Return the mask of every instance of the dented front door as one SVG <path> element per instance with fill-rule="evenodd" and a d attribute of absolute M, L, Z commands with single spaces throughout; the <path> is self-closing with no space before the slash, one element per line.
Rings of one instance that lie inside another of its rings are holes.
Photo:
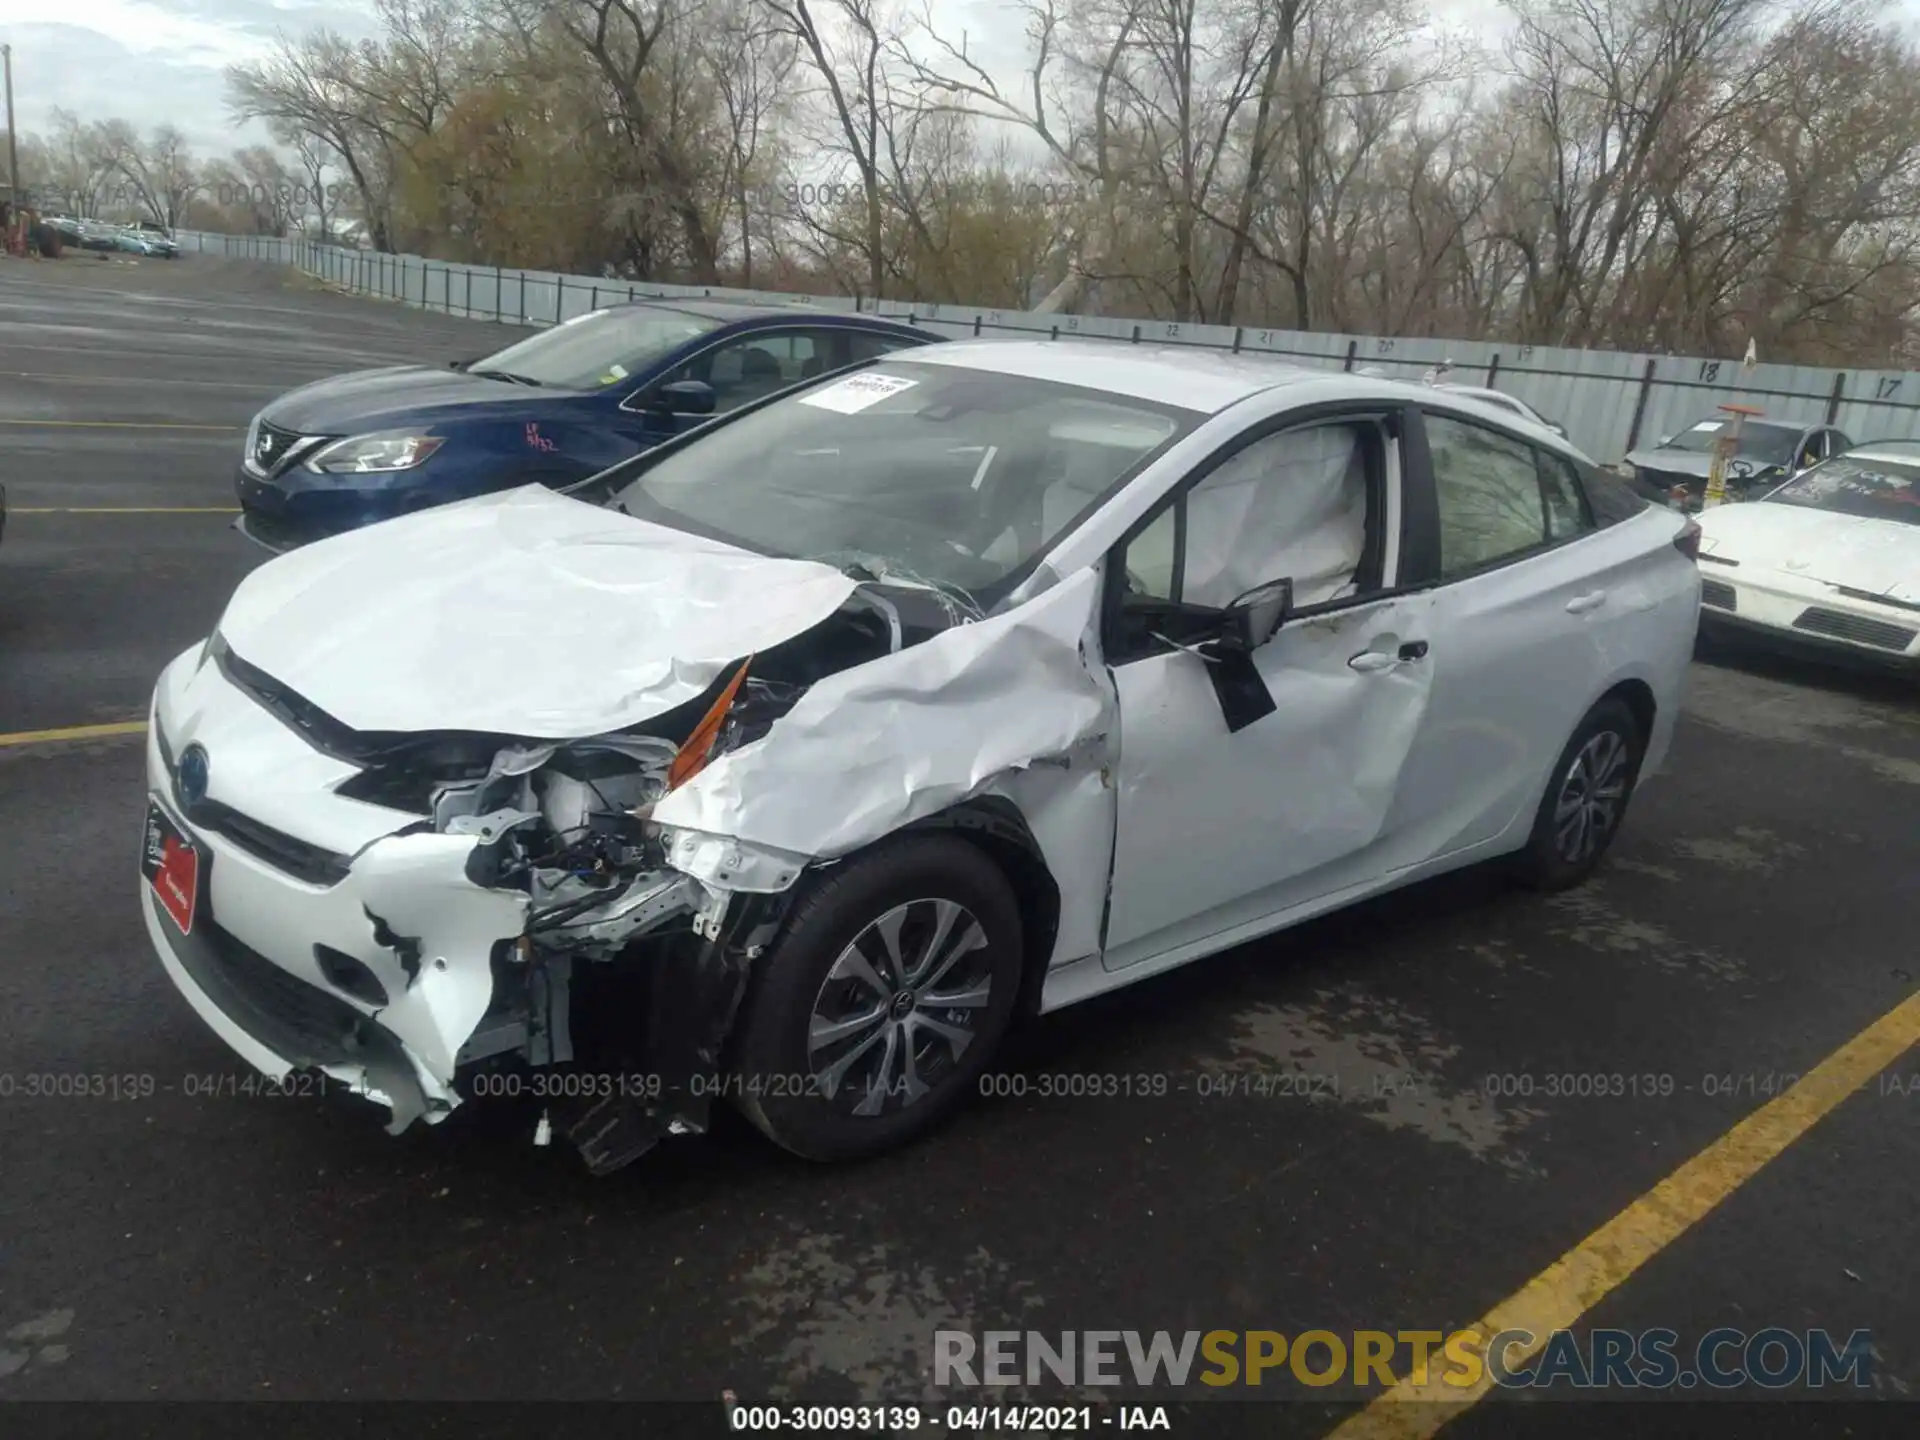
<path fill-rule="evenodd" d="M 1417 860 L 1397 853 L 1394 835 L 1384 828 L 1401 772 L 1428 706 L 1430 594 L 1391 596 L 1289 622 L 1252 659 L 1276 708 L 1233 733 L 1202 657 L 1176 650 L 1114 665 L 1121 719 L 1116 847 L 1103 963 L 1111 970 L 1131 966 L 1239 929 L 1258 934 L 1260 921 Z"/>

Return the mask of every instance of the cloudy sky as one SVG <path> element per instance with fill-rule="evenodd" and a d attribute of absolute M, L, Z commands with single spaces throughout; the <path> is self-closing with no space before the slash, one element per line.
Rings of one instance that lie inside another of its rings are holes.
<path fill-rule="evenodd" d="M 56 106 L 90 118 L 124 117 L 143 129 L 170 121 L 201 151 L 223 151 L 240 144 L 266 141 L 264 131 L 233 126 L 225 110 L 224 66 L 258 56 L 282 30 L 295 34 L 324 25 L 355 36 L 375 31 L 369 10 L 353 0 L 84 0 L 68 5 L 48 4 L 46 0 L 0 0 L 0 39 L 13 47 L 15 108 L 22 133 L 46 133 Z"/>
<path fill-rule="evenodd" d="M 78 0 L 62 6 L 43 0 L 0 0 L 0 40 L 13 45 L 17 120 L 23 133 L 47 133 L 56 106 L 90 118 L 124 117 L 143 130 L 164 122 L 176 125 L 199 152 L 223 152 L 241 144 L 268 141 L 261 127 L 234 127 L 225 110 L 224 66 L 260 55 L 280 32 L 296 35 L 324 25 L 355 38 L 377 32 L 366 0 Z M 1018 17 L 995 0 L 934 0 L 936 14 L 955 36 L 965 29 L 971 53 L 1013 81 L 1025 48 Z M 1438 0 L 1433 9 L 1456 21 L 1474 18 L 1483 25 L 1498 16 L 1497 0 Z"/>

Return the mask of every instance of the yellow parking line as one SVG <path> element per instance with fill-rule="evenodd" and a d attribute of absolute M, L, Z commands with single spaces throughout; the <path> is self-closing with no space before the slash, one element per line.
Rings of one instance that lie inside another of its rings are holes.
<path fill-rule="evenodd" d="M 118 421 L 81 421 L 48 419 L 0 418 L 0 425 L 30 427 L 83 428 L 130 428 L 221 432 L 237 432 L 243 430 L 245 426 L 192 424 L 172 422 Z"/>
<path fill-rule="evenodd" d="M 34 514 L 240 514 L 238 507 L 15 507 L 8 512 L 15 515 Z"/>
<path fill-rule="evenodd" d="M 143 720 L 27 731 L 0 734 L 0 748 L 114 737 L 143 733 L 148 726 Z"/>
<path fill-rule="evenodd" d="M 1515 1344 L 1504 1354 L 1508 1370 L 1516 1370 L 1545 1347 L 1553 1331 L 1566 1329 L 1751 1178 L 1820 1120 L 1920 1041 L 1920 992 L 1915 993 L 1837 1050 L 1790 1089 L 1756 1111 L 1574 1247 L 1474 1325 L 1477 1351 L 1502 1331 L 1527 1330 L 1536 1338 L 1530 1346 Z M 1473 1386 L 1449 1386 L 1435 1365 L 1422 1385 L 1404 1380 L 1331 1432 L 1327 1440 L 1426 1440 L 1495 1387 L 1485 1373 Z"/>

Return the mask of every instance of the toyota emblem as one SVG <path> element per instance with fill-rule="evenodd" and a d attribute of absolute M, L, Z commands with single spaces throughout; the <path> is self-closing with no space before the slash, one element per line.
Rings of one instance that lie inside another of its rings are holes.
<path fill-rule="evenodd" d="M 210 775 L 209 756 L 202 746 L 194 744 L 187 747 L 180 759 L 177 772 L 181 803 L 189 808 L 206 799 Z"/>

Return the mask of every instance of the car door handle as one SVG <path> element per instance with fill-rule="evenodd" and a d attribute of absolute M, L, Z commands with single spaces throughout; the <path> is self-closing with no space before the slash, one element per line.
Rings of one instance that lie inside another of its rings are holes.
<path fill-rule="evenodd" d="M 1404 664 L 1423 659 L 1428 652 L 1428 642 L 1422 640 L 1405 643 L 1399 647 L 1397 653 L 1375 650 L 1363 651 L 1349 659 L 1350 668 L 1363 673 L 1377 673 L 1396 668 Z"/>
<path fill-rule="evenodd" d="M 1568 613 L 1577 615 L 1587 613 L 1601 606 L 1607 599 L 1607 591 L 1601 590 L 1579 596 L 1567 602 L 1565 608 Z"/>

